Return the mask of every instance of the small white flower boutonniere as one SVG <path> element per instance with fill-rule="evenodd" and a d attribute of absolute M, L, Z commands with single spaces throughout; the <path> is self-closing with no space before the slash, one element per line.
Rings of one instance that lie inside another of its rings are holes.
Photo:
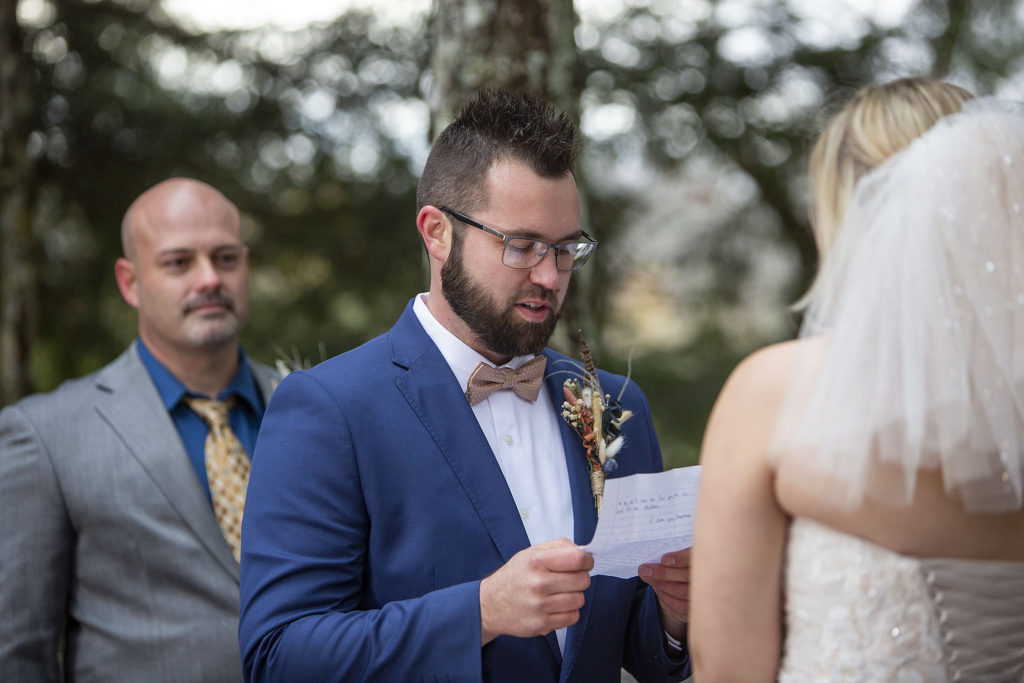
<path fill-rule="evenodd" d="M 588 345 L 580 334 L 579 343 L 582 366 L 582 375 L 565 380 L 563 385 L 564 401 L 561 407 L 561 416 L 581 437 L 586 453 L 588 471 L 596 508 L 599 515 L 603 496 L 605 474 L 614 472 L 618 466 L 615 458 L 624 443 L 621 425 L 633 415 L 631 411 L 623 409 L 618 399 L 603 393 Z"/>

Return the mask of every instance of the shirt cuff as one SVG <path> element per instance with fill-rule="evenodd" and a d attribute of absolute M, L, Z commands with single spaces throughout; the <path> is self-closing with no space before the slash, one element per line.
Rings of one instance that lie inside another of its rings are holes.
<path fill-rule="evenodd" d="M 685 655 L 685 649 L 682 642 L 674 637 L 668 632 L 663 630 L 667 654 L 674 659 Z"/>

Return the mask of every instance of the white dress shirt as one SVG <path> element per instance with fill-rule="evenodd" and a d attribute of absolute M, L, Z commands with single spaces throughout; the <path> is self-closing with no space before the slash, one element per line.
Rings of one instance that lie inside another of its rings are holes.
<path fill-rule="evenodd" d="M 559 428 L 560 415 L 543 385 L 537 400 L 532 402 L 521 398 L 509 390 L 499 390 L 471 408 L 502 472 L 517 507 L 531 545 L 563 537 L 573 540 L 574 521 L 568 471 Z M 441 325 L 426 306 L 427 293 L 415 297 L 413 309 L 419 321 L 438 348 L 465 392 L 471 372 L 481 362 L 492 364 Z M 514 357 L 505 367 L 519 368 L 535 356 Z M 565 628 L 556 632 L 560 648 L 564 648 Z M 548 367 L 545 374 L 550 374 L 553 369 Z"/>

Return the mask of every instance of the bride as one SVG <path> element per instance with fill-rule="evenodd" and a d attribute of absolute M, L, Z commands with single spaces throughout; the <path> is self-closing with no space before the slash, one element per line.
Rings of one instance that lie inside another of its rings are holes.
<path fill-rule="evenodd" d="M 807 312 L 799 339 L 762 349 L 737 366 L 718 399 L 705 434 L 693 559 L 690 643 L 696 681 L 1024 681 L 1024 228 L 1024 107 L 991 99 L 975 99 L 958 87 L 927 79 L 907 79 L 864 89 L 831 121 L 813 150 L 810 164 L 813 224 L 822 262 L 818 278 L 802 302 Z"/>

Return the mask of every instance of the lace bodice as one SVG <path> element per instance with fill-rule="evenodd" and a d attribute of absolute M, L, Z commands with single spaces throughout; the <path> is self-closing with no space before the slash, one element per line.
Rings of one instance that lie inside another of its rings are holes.
<path fill-rule="evenodd" d="M 955 681 L 1024 682 L 1024 563 L 907 557 L 800 517 L 790 525 L 785 584 L 786 639 L 779 681 L 790 683 L 801 681 L 823 682 L 886 681 L 905 683 Z"/>

